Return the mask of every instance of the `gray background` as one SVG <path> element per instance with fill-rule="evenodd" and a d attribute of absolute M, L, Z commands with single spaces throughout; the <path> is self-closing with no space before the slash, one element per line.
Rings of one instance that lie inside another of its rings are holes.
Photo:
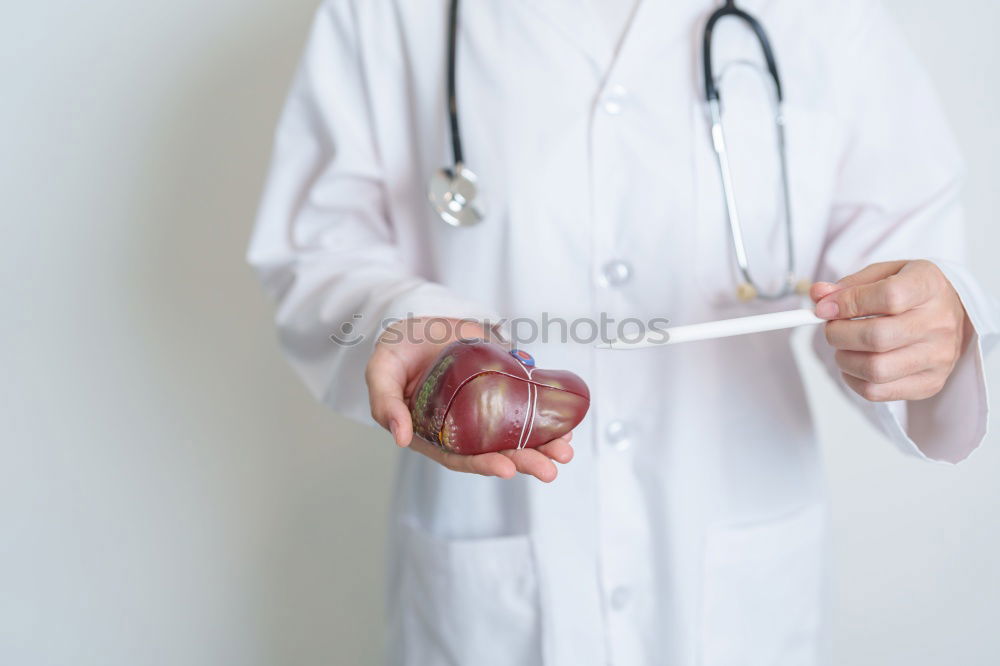
<path fill-rule="evenodd" d="M 266 162 L 273 125 L 316 0 L 175 0 L 171 1 L 5 2 L 0 22 L 2 263 L 2 390 L 0 400 L 0 664 L 179 665 L 372 664 L 379 650 L 382 527 L 394 457 L 399 454 L 381 433 L 346 422 L 312 402 L 276 351 L 268 308 L 242 259 Z M 808 358 L 809 388 L 828 458 L 836 524 L 838 585 L 835 630 L 837 664 L 1000 664 L 1000 634 L 992 625 L 1000 610 L 999 448 L 996 433 L 968 464 L 953 468 L 904 459 L 856 416 Z M 1000 294 L 998 200 L 1000 125 L 997 89 L 999 2 L 896 0 L 890 2 L 943 94 L 970 167 L 967 195 L 974 268 Z M 1000 356 L 988 362 L 997 389 Z"/>

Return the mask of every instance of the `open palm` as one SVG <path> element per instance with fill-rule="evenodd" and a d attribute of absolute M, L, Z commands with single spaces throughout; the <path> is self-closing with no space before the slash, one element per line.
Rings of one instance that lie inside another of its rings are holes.
<path fill-rule="evenodd" d="M 366 368 L 366 377 L 372 416 L 381 425 L 391 432 L 398 446 L 411 448 L 454 471 L 509 478 L 519 473 L 527 474 L 546 482 L 554 481 L 558 472 L 554 461 L 566 464 L 573 458 L 570 433 L 534 449 L 522 449 L 471 455 L 462 455 L 449 452 L 414 435 L 408 402 L 422 373 L 448 344 L 460 338 L 483 337 L 483 328 L 467 320 L 451 320 L 437 319 L 402 322 L 390 328 L 376 346 Z M 406 336 L 405 331 L 420 331 L 419 336 Z"/>

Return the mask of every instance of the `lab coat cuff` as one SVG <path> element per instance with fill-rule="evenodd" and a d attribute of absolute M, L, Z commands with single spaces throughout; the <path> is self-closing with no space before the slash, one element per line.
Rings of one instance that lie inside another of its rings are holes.
<path fill-rule="evenodd" d="M 930 259 L 939 267 L 951 283 L 965 308 L 973 329 L 969 342 L 942 391 L 932 398 L 919 401 L 904 401 L 877 404 L 878 417 L 884 429 L 904 452 L 933 462 L 957 463 L 967 458 L 981 444 L 987 432 L 989 407 L 984 358 L 1000 337 L 999 308 L 994 300 L 982 290 L 965 268 L 950 261 Z"/>
<path fill-rule="evenodd" d="M 945 275 L 957 293 L 973 326 L 974 336 L 978 341 L 978 349 L 981 357 L 990 353 L 1000 340 L 1000 302 L 985 291 L 965 267 L 950 261 L 930 258 Z M 971 341 L 967 352 L 973 349 Z"/>

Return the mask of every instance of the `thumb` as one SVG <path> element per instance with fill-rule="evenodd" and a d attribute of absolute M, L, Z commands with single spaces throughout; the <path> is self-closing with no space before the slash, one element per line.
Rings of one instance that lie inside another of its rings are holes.
<path fill-rule="evenodd" d="M 379 356 L 370 363 L 366 373 L 366 380 L 368 385 L 371 413 L 374 420 L 391 432 L 398 446 L 408 446 L 413 438 L 412 423 L 408 407 L 404 398 L 403 384 L 405 379 L 403 367 L 385 360 L 392 357 Z"/>
<path fill-rule="evenodd" d="M 388 427 L 397 445 L 403 447 L 409 446 L 413 438 L 413 429 L 411 416 L 406 404 L 400 401 L 393 401 L 393 403 L 386 408 L 389 413 Z"/>
<path fill-rule="evenodd" d="M 409 445 L 413 436 L 412 420 L 407 405 L 401 398 L 386 394 L 372 395 L 371 402 L 373 416 L 378 423 L 390 431 L 397 445 L 404 447 Z"/>
<path fill-rule="evenodd" d="M 834 283 L 826 282 L 816 282 L 811 285 L 809 292 L 810 297 L 813 302 L 817 303 L 830 294 L 840 289 L 840 287 Z"/>
<path fill-rule="evenodd" d="M 834 284 L 840 289 L 873 283 L 896 274 L 909 262 L 907 261 L 889 261 L 887 262 L 880 262 L 872 264 L 857 272 L 844 277 L 839 280 Z"/>
<path fill-rule="evenodd" d="M 896 274 L 909 262 L 906 261 L 891 261 L 872 264 L 857 272 L 844 277 L 834 283 L 817 283 L 811 292 L 816 302 L 816 315 L 824 319 L 849 318 L 871 314 L 868 310 L 872 304 L 873 296 L 870 286 Z"/>

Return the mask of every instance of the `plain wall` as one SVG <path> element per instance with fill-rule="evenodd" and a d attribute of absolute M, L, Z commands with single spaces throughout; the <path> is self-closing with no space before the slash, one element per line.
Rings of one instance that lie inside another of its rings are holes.
<path fill-rule="evenodd" d="M 3 232 L 0 420 L 0 664 L 30 666 L 170 666 L 366 664 L 376 662 L 380 644 L 382 533 L 395 450 L 385 435 L 339 418 L 313 402 L 276 351 L 270 310 L 242 258 L 268 156 L 272 129 L 317 0 L 175 0 L 171 2 L 23 0 L 0 9 L 0 206 Z M 992 625 L 1000 613 L 999 437 L 994 433 L 969 462 L 956 468 L 905 459 L 856 416 L 811 359 L 806 361 L 811 398 L 826 447 L 836 527 L 838 585 L 834 643 L 840 664 L 981 665 L 1000 663 L 1000 635 Z M 974 266 L 993 292 L 1000 294 L 1000 272 L 996 267 L 1000 117 L 996 110 L 1000 2 L 893 0 L 892 4 L 939 87 L 969 162 L 968 207 Z M 1000 357 L 988 361 L 997 394 Z"/>

